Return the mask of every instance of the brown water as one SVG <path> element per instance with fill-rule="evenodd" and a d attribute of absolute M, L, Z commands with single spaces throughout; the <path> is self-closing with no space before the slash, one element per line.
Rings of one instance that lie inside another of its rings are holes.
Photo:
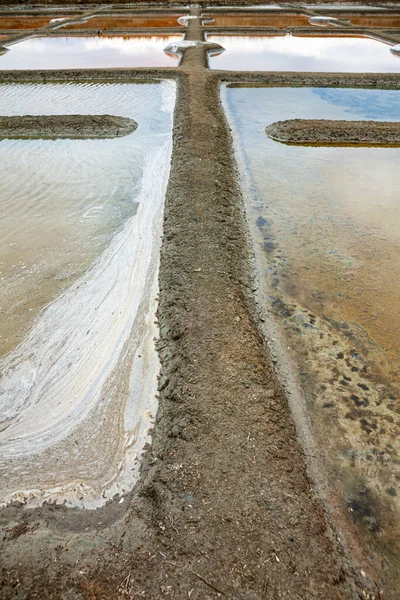
<path fill-rule="evenodd" d="M 292 13 L 286 14 L 242 14 L 244 13 L 236 14 L 210 14 L 203 15 L 205 19 L 213 19 L 212 23 L 205 23 L 205 27 L 227 27 L 231 28 L 240 27 L 269 27 L 278 28 L 308 26 L 308 21 L 309 17 L 304 15 L 297 15 Z"/>
<path fill-rule="evenodd" d="M 392 14 L 388 15 L 355 15 L 347 13 L 339 14 L 334 13 L 335 18 L 341 18 L 350 20 L 351 25 L 356 26 L 368 27 L 375 28 L 400 28 L 400 15 L 396 15 Z"/>
<path fill-rule="evenodd" d="M 163 28 L 180 27 L 178 19 L 182 14 L 178 14 L 174 15 L 162 15 L 158 16 L 140 15 L 134 16 L 130 15 L 118 16 L 105 15 L 93 17 L 88 19 L 84 22 L 77 22 L 64 26 L 63 29 L 84 29 L 91 28 L 103 30 L 106 28 L 111 29 L 150 28 Z"/>
<path fill-rule="evenodd" d="M 301 147 L 281 145 L 267 138 L 264 127 L 277 120 L 307 118 L 400 120 L 399 92 L 338 89 L 250 89 L 228 88 L 224 96 L 234 133 L 248 201 L 247 209 L 254 236 L 257 263 L 263 289 L 280 329 L 281 341 L 294 363 L 294 377 L 302 388 L 319 451 L 331 469 L 331 483 L 337 487 L 359 531 L 389 563 L 390 571 L 400 577 L 399 553 L 400 479 L 398 430 L 400 423 L 400 215 L 398 196 L 400 149 Z"/>
<path fill-rule="evenodd" d="M 211 42 L 215 42 L 225 48 L 225 52 L 217 56 L 211 56 L 208 61 L 212 69 L 225 69 L 237 71 L 281 71 L 330 72 L 400 72 L 400 60 L 390 52 L 390 45 L 378 41 L 367 37 L 357 36 L 344 36 L 260 35 L 218 35 L 208 34 L 207 39 Z"/>
<path fill-rule="evenodd" d="M 4 70 L 15 69 L 48 69 L 89 68 L 160 67 L 175 66 L 179 65 L 179 58 L 165 54 L 164 49 L 167 44 L 182 39 L 183 35 L 176 35 L 108 36 L 102 35 L 100 36 L 64 37 L 39 37 L 31 38 L 10 46 L 8 52 L 0 57 L 0 69 Z"/>
<path fill-rule="evenodd" d="M 19 17 L 15 16 L 12 17 L 0 16 L 0 29 L 3 30 L 26 29 L 31 29 L 40 28 L 50 24 L 50 22 L 54 19 L 72 18 L 72 15 L 60 15 L 56 15 L 36 16 L 23 16 Z"/>

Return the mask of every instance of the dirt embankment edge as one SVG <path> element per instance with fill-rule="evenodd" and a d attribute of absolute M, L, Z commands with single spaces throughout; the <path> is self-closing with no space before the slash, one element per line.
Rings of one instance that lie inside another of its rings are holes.
<path fill-rule="evenodd" d="M 0 139 L 96 139 L 113 138 L 128 135 L 136 130 L 138 125 L 133 119 L 125 117 L 108 115 L 43 115 L 39 116 L 25 115 L 23 116 L 0 116 Z"/>
<path fill-rule="evenodd" d="M 266 127 L 267 136 L 275 141 L 298 145 L 304 144 L 327 145 L 347 145 L 351 144 L 372 146 L 400 146 L 400 123 L 396 122 L 361 121 L 292 119 L 283 121 L 277 121 Z"/>

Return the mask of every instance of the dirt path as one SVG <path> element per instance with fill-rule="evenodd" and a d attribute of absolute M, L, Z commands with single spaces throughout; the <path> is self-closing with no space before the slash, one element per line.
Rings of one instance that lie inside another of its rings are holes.
<path fill-rule="evenodd" d="M 219 74 L 204 69 L 205 55 L 202 48 L 189 48 L 179 75 L 179 87 L 175 117 L 173 160 L 166 205 L 160 276 L 160 355 L 162 363 L 159 410 L 151 449 L 143 462 L 141 482 L 131 495 L 92 512 L 47 506 L 30 511 L 17 504 L 0 512 L 3 535 L 0 547 L 2 557 L 1 598 L 76 599 L 150 598 L 199 599 L 222 597 L 247 599 L 270 598 L 373 598 L 377 588 L 347 554 L 331 524 L 307 474 L 306 459 L 297 438 L 288 403 L 255 322 L 256 307 L 251 302 L 253 262 L 244 219 L 230 132 L 219 100 Z M 187 39 L 199 39 L 202 34 L 197 20 L 192 21 Z"/>

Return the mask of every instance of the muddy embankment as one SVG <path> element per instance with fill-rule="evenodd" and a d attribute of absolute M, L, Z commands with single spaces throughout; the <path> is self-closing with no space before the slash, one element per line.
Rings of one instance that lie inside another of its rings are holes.
<path fill-rule="evenodd" d="M 35 116 L 27 115 L 25 116 L 0 116 L 0 139 L 102 139 L 120 137 L 128 135 L 136 130 L 137 124 L 134 120 L 126 117 L 107 115 L 57 115 Z"/>
<path fill-rule="evenodd" d="M 292 119 L 283 121 L 277 121 L 266 127 L 266 134 L 272 139 L 279 142 L 298 145 L 308 144 L 333 146 L 338 145 L 388 146 L 400 146 L 400 123 L 396 122 L 326 120 Z"/>

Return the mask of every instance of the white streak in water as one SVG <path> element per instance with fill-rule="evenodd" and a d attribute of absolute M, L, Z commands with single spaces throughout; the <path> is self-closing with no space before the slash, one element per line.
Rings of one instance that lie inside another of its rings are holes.
<path fill-rule="evenodd" d="M 159 366 L 153 340 L 155 332 L 154 319 L 163 203 L 169 174 L 172 140 L 169 134 L 158 148 L 147 155 L 140 191 L 135 200 L 138 204 L 138 211 L 115 236 L 103 254 L 86 274 L 45 309 L 30 332 L 18 347 L 0 363 L 2 378 L 0 385 L 0 460 L 1 466 L 42 452 L 68 437 L 74 429 L 87 419 L 99 401 L 105 384 L 120 359 L 136 318 L 145 319 L 147 324 L 133 359 L 130 392 L 125 411 L 125 445 L 127 453 L 122 457 L 118 475 L 121 479 L 110 482 L 110 488 L 94 503 L 99 506 L 115 493 L 125 491 L 134 483 L 138 470 L 137 459 L 148 436 L 149 420 L 156 415 L 156 380 Z M 65 498 L 69 488 L 76 487 L 74 482 L 57 488 L 34 490 L 16 490 L 0 500 L 4 504 L 18 497 Z M 176 87 L 172 84 L 165 87 L 164 108 L 170 109 Z M 149 299 L 145 307 L 141 306 L 144 297 Z"/>

